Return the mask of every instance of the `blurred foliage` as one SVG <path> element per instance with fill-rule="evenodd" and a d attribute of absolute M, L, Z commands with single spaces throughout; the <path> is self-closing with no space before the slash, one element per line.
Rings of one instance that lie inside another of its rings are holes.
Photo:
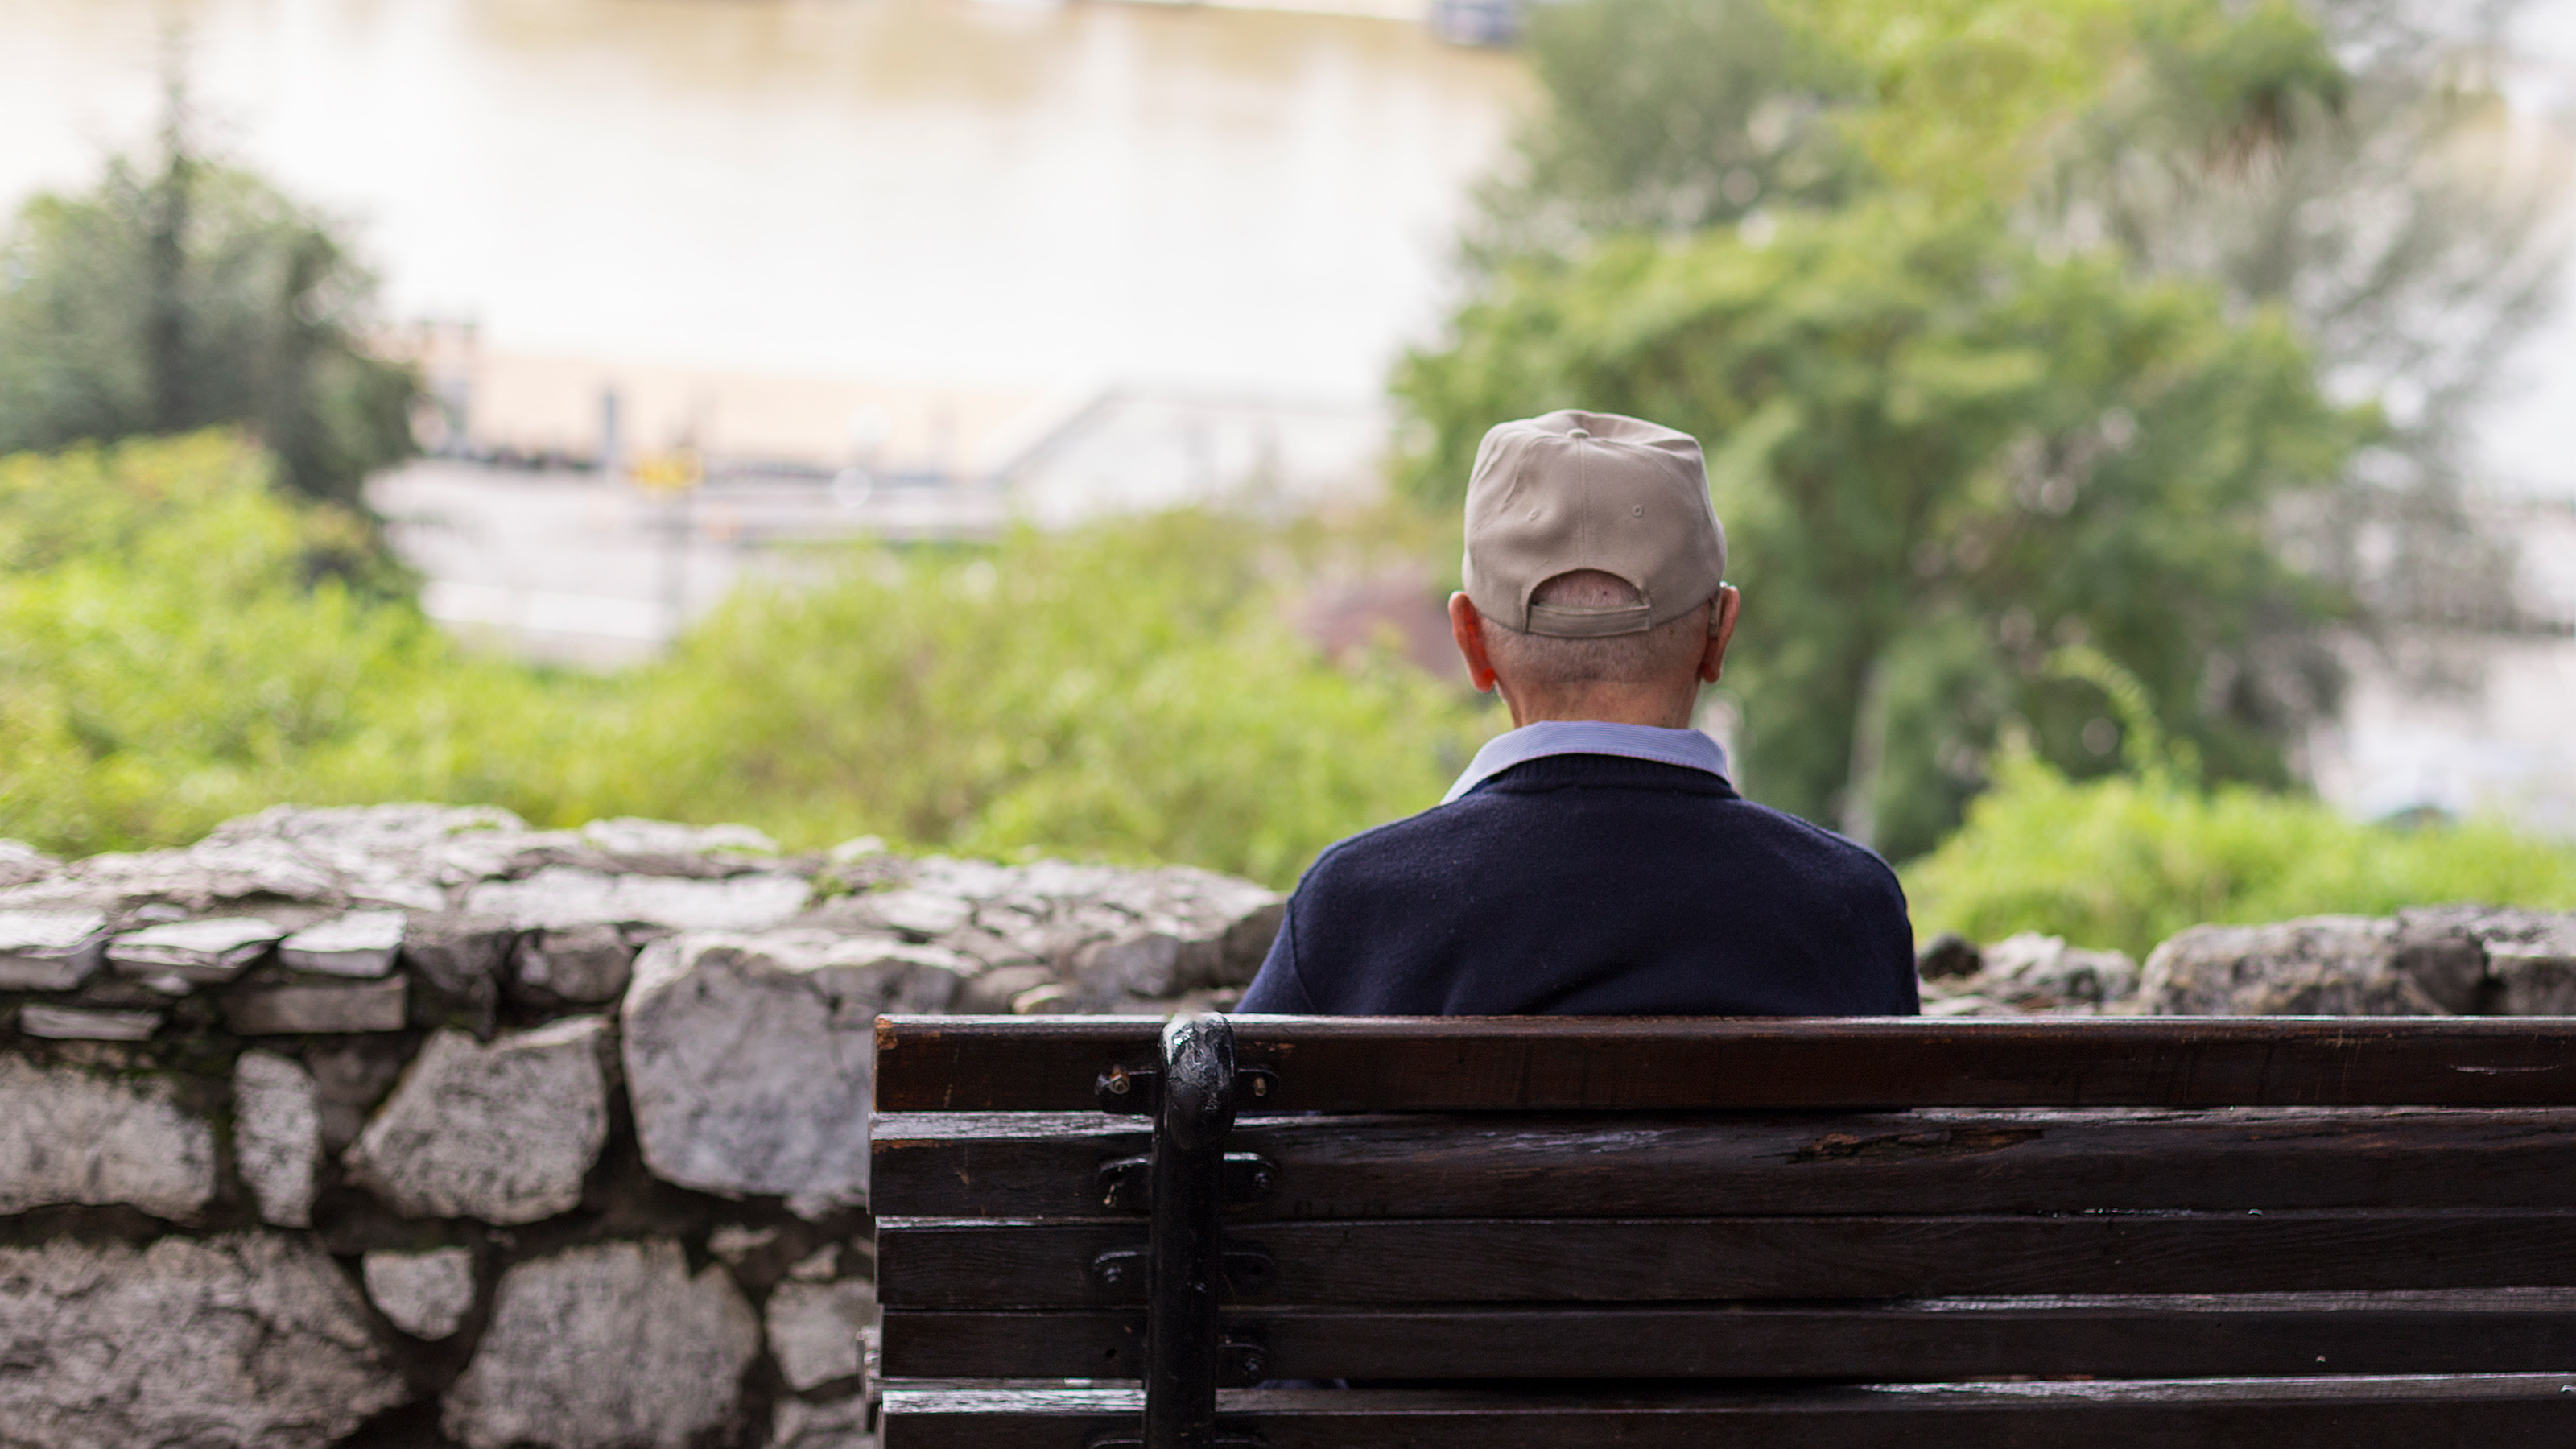
<path fill-rule="evenodd" d="M 405 601 L 374 594 L 312 563 L 344 542 L 346 517 L 272 489 L 270 460 L 234 436 L 209 435 L 0 459 L 0 833 L 70 854 L 186 842 L 220 820 L 282 801 L 321 804 L 417 799 L 498 803 L 543 824 L 622 814 L 754 822 L 800 848 L 874 831 L 906 846 L 1187 861 L 1286 884 L 1334 838 L 1428 805 L 1493 725 L 1455 692 L 1387 659 L 1338 670 L 1277 622 L 1278 539 L 1245 521 L 1189 512 L 970 549 L 837 556 L 819 583 L 746 589 L 661 663 L 609 678 L 543 671 L 460 652 Z"/>
<path fill-rule="evenodd" d="M 676 656 L 636 680 L 639 750 L 669 808 L 753 820 L 797 838 L 822 841 L 865 827 L 905 841 L 997 854 L 1026 849 L 1182 860 L 1289 883 L 1324 845 L 1356 830 L 1430 805 L 1492 727 L 1455 691 L 1390 658 L 1339 671 L 1281 624 L 1264 530 L 1238 519 L 1184 511 L 1051 536 L 1020 531 L 995 550 L 878 555 L 821 588 L 753 586 L 689 636 Z"/>
<path fill-rule="evenodd" d="M 2342 485 L 2284 524 L 2284 545 L 2356 598 L 2363 626 L 2381 640 L 2413 623 L 2512 631 L 2530 626 L 2513 597 L 2513 540 L 2483 535 L 2465 506 L 2474 422 L 2517 342 L 2548 315 L 2566 254 L 2565 153 L 2518 139 L 2498 82 L 2506 28 L 2521 0 L 2307 0 L 2302 14 L 2265 21 L 2257 10 L 2226 44 L 2176 25 L 2151 34 L 2142 60 L 2115 79 L 2098 102 L 2060 129 L 2019 220 L 2047 244 L 2114 248 L 2144 273 L 2208 278 L 2238 306 L 2279 306 L 2293 319 L 2339 396 L 2381 400 L 2387 426 L 2347 464 Z M 2278 59 L 2321 36 L 2343 67 L 2340 80 L 2265 84 L 2263 74 L 2298 74 Z M 2461 650 L 2391 652 L 2419 686 L 2461 682 Z"/>
<path fill-rule="evenodd" d="M 2202 792 L 2169 775 L 2073 781 L 2024 749 L 2001 754 L 1993 787 L 1969 805 L 1966 825 L 1902 873 L 1920 936 L 1948 930 L 1985 942 L 2032 929 L 2090 946 L 2115 947 L 2140 957 L 2175 932 L 2200 922 L 2262 922 L 2325 913 L 2385 914 L 2421 903 L 2468 900 L 2561 909 L 2576 908 L 2576 849 L 2523 836 L 2494 820 L 2406 827 L 2352 822 L 2311 798 L 2227 785 Z"/>
<path fill-rule="evenodd" d="M 1397 387 L 1434 436 L 1414 478 L 1419 494 L 1456 496 L 1484 428 L 1497 419 L 1577 405 L 1648 416 L 1708 441 L 1713 491 L 1747 607 L 1726 680 L 1743 702 L 1741 769 L 1757 799 L 1849 829 L 1899 857 L 1930 848 L 1978 782 L 1985 745 L 2004 716 L 2033 719 L 2051 757 L 2104 769 L 2082 741 L 2094 701 L 2033 672 L 2052 645 L 2089 640 L 2139 675 L 2222 774 L 2282 783 L 2279 743 L 2333 683 L 2311 629 L 2337 602 L 2283 566 L 2266 541 L 2267 513 L 2283 492 L 2327 480 L 2369 420 L 2332 409 L 2317 396 L 2308 357 L 2275 316 L 2231 321 L 2207 287 L 2134 281 L 2108 259 L 2045 260 L 1990 225 L 1884 199 L 1831 213 L 1784 216 L 1759 246 L 1719 229 L 1685 243 L 1604 238 L 1575 263 L 1514 265 L 1459 316 L 1457 347 L 1410 360 Z"/>
<path fill-rule="evenodd" d="M 270 489 L 271 461 L 233 437 L 208 435 L 0 459 L 0 833 L 75 854 L 189 840 L 221 820 L 283 800 L 326 802 L 398 798 L 495 798 L 510 792 L 499 745 L 544 747 L 524 729 L 542 699 L 536 678 L 458 657 L 411 605 L 361 588 L 313 561 L 348 551 L 347 514 L 293 503 Z M 476 755 L 492 762 L 481 771 L 460 766 Z"/>
<path fill-rule="evenodd" d="M 2390 914 L 2409 905 L 2460 900 L 2548 908 L 2576 907 L 2576 846 L 2522 836 L 2500 821 L 2365 824 L 2349 820 L 2312 798 L 2233 785 L 2201 790 L 2196 746 L 2165 735 L 2143 683 L 2097 649 L 2077 645 L 2056 651 L 2044 664 L 2046 674 L 2097 691 L 2116 720 L 2128 774 L 2075 783 L 2032 753 L 2026 732 L 2008 730 L 1994 787 L 1969 805 L 1966 824 L 1903 872 L 1918 936 L 1950 930 L 1987 942 L 2027 929 L 2144 956 L 2158 943 L 2194 923 L 2274 921 L 2315 914 Z"/>
<path fill-rule="evenodd" d="M 1549 95 L 1466 242 L 1481 288 L 1455 315 L 1449 341 L 1400 365 L 1394 389 L 1418 425 L 1398 478 L 1426 506 L 1454 510 L 1481 433 L 1495 422 L 1567 405 L 1637 412 L 1701 437 L 1748 611 L 1726 682 L 1739 703 L 1742 781 L 1757 798 L 1846 830 L 1897 859 L 1924 851 L 1957 823 L 2007 725 L 2021 723 L 2042 759 L 2078 778 L 2115 768 L 2116 736 L 2084 689 L 2038 668 L 2050 647 L 2088 641 L 2140 679 L 2213 779 L 2287 786 L 2287 750 L 2340 700 L 2336 630 L 2380 623 L 2391 593 L 2356 560 L 2446 558 L 2492 592 L 2510 572 L 2472 544 L 2454 499 L 2392 479 L 2385 461 L 2422 438 L 2405 396 L 2383 409 L 2363 359 L 2439 347 L 2440 318 L 2421 306 L 2394 323 L 2369 300 L 2466 296 L 2467 229 L 2431 226 L 2442 157 L 2398 178 L 2387 153 L 2493 101 L 2473 71 L 2427 59 L 2468 45 L 2366 46 L 2405 27 L 2386 0 L 1851 0 L 1828 6 L 1674 0 L 1582 0 L 1538 13 L 1532 55 Z M 2365 209 L 2403 193 L 2411 245 L 2364 246 Z M 2314 209 L 2326 177 L 2355 191 L 2332 225 L 2279 223 L 2280 207 Z M 2535 235 L 2530 206 L 2469 208 L 2522 246 Z M 2493 271 L 2485 301 L 2533 296 L 2520 265 Z"/>
<path fill-rule="evenodd" d="M 1685 231 L 1734 222 L 1766 205 L 1840 200 L 1859 179 L 1860 160 L 1834 122 L 1835 111 L 1860 97 L 1861 68 L 1778 18 L 1764 0 L 1632 0 L 1625 4 L 1574 4 L 1539 9 L 1530 62 L 1553 103 L 1547 124 L 1524 135 L 1519 168 L 1486 184 L 1479 197 L 1483 219 L 1469 234 L 1470 255 L 1488 261 L 1576 245 L 1586 235 L 1626 230 Z"/>
<path fill-rule="evenodd" d="M 2143 72 L 2158 77 L 2168 133 L 2154 138 L 2168 155 L 2245 156 L 2280 138 L 2304 102 L 2337 108 L 2349 81 L 2311 14 L 2288 0 L 1842 0 L 1833 4 L 1789 8 L 1796 26 L 1853 63 L 1867 79 L 1869 104 L 1844 111 L 1841 122 L 1887 186 L 1944 202 L 1980 208 L 2013 203 L 2057 153 L 2065 133 Z"/>
<path fill-rule="evenodd" d="M 41 195 L 26 203 L 0 245 L 0 454 L 234 423 L 254 433 L 279 458 L 287 479 L 304 492 L 357 508 L 364 474 L 412 451 L 408 412 L 419 388 L 411 368 L 381 358 L 367 345 L 375 280 L 351 258 L 333 226 L 249 173 L 217 163 L 192 147 L 175 97 L 157 161 L 114 160 L 97 189 L 77 196 Z"/>

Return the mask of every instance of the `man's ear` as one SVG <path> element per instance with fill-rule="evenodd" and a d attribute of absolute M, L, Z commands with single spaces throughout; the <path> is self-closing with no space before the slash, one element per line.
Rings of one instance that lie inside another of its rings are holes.
<path fill-rule="evenodd" d="M 1709 634 L 1700 663 L 1699 678 L 1706 683 L 1716 683 L 1720 678 L 1724 655 L 1733 634 L 1740 610 L 1740 593 L 1733 585 L 1722 585 L 1714 600 Z"/>
<path fill-rule="evenodd" d="M 1467 594 L 1456 591 L 1449 599 L 1448 608 L 1454 641 L 1466 665 L 1471 684 L 1478 692 L 1489 692 L 1495 688 L 1497 676 L 1490 661 L 1483 630 L 1483 618 Z"/>

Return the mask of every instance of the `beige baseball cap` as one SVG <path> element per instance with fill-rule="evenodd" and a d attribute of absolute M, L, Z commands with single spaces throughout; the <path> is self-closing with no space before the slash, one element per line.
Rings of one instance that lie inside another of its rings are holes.
<path fill-rule="evenodd" d="M 1480 613 L 1519 632 L 1570 638 L 1600 637 L 1640 632 L 1678 618 L 1712 599 L 1723 582 L 1726 554 L 1723 530 L 1711 504 L 1700 445 L 1688 435 L 1636 418 L 1568 409 L 1496 426 L 1483 439 L 1470 477 L 1466 502 L 1464 589 Z M 1638 590 L 1645 603 L 1610 609 L 1531 605 L 1531 594 L 1548 579 L 1577 570 L 1597 570 L 1621 578 Z"/>

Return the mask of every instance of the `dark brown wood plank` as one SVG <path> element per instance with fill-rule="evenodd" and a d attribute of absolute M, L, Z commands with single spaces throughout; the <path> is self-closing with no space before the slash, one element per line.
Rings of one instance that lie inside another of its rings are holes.
<path fill-rule="evenodd" d="M 1275 1194 L 1234 1214 L 1241 1221 L 1387 1217 L 1654 1216 L 2063 1211 L 2069 1210 L 2426 1207 L 2556 1207 L 2576 1203 L 2576 1109 L 2457 1109 L 2341 1107 L 2210 1109 L 1926 1109 L 1909 1113 L 1632 1116 L 1380 1114 L 1246 1119 L 1229 1145 L 1277 1163 Z M 1014 1218 L 1099 1215 L 1098 1165 L 1146 1151 L 1143 1124 L 1097 1113 L 924 1113 L 883 1116 L 874 1123 L 873 1201 L 890 1215 Z"/>
<path fill-rule="evenodd" d="M 1401 1220 L 1246 1225 L 1233 1241 L 1268 1251 L 1276 1270 L 1237 1297 L 1277 1303 L 1666 1302 L 1777 1298 L 1898 1298 L 2049 1293 L 2124 1294 L 2576 1286 L 2576 1212 L 2351 1212 L 1800 1218 Z M 890 1307 L 965 1308 L 1102 1306 L 1127 1300 L 1094 1285 L 1088 1266 L 1102 1249 L 1142 1246 L 1142 1226 L 1126 1220 L 1017 1222 L 880 1217 L 877 1236 L 879 1298 Z"/>
<path fill-rule="evenodd" d="M 1220 1394 L 1221 1425 L 1258 1434 L 1268 1449 L 1346 1449 L 1369 1445 L 1422 1449 L 1576 1449 L 1599 1444 L 1641 1449 L 1890 1449 L 2345 1449 L 2385 1446 L 2431 1449 L 2566 1449 L 2576 1432 L 2576 1375 L 2546 1374 L 2434 1378 L 2348 1377 L 2266 1380 L 1820 1388 L 1786 1392 L 1555 1393 L 1369 1390 L 1333 1391 L 1236 1390 Z M 1079 1449 L 1093 1433 L 1135 1429 L 1141 1396 L 1132 1390 L 1003 1391 L 890 1387 L 885 1396 L 885 1449 Z"/>
<path fill-rule="evenodd" d="M 2550 1371 L 2576 1367 L 2576 1288 L 2369 1294 L 2248 1294 L 2177 1297 L 1997 1298 L 1859 1303 L 1736 1303 L 1614 1308 L 1238 1308 L 1227 1313 L 1228 1333 L 1264 1346 L 1259 1377 L 1297 1379 L 1803 1378 L 1922 1381 L 2010 1376 L 2133 1378 Z M 909 1378 L 1128 1378 L 1136 1376 L 1144 1315 L 1120 1310 L 986 1313 L 889 1310 L 883 1324 L 884 1373 Z"/>
<path fill-rule="evenodd" d="M 1240 1060 L 1278 1072 L 1274 1111 L 1426 1111 L 1805 1108 L 1872 1109 L 1929 1106 L 2576 1106 L 2576 1018 L 2158 1018 L 2067 1020 L 1588 1018 L 1296 1018 L 1245 1016 L 1235 1022 Z M 1085 1111 L 1103 1070 L 1151 1061 L 1158 1024 L 1146 1019 L 891 1017 L 879 1019 L 875 1101 L 879 1111 Z"/>

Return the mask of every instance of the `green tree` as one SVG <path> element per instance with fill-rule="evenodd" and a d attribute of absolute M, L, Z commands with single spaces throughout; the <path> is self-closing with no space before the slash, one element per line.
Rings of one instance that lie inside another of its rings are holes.
<path fill-rule="evenodd" d="M 2283 0 L 1857 0 L 1821 7 L 1585 0 L 1549 12 L 1532 32 L 1550 97 L 1470 244 L 1484 290 L 1458 312 L 1447 345 L 1407 359 L 1394 389 L 1424 428 L 1400 476 L 1417 499 L 1454 508 L 1479 434 L 1499 419 L 1568 404 L 1638 411 L 1701 436 L 1748 597 L 1749 626 L 1728 682 L 1742 697 L 1741 767 L 1755 796 L 1849 830 L 1897 857 L 1924 850 L 1956 822 L 2006 721 L 2028 719 L 2044 756 L 2078 775 L 2112 769 L 2119 731 L 2080 689 L 2032 671 L 2050 647 L 2089 640 L 2143 679 L 2216 776 L 2284 784 L 2284 745 L 2335 703 L 2340 678 L 2325 630 L 2352 613 L 2345 575 L 2291 567 L 2285 544 L 2298 517 L 2329 514 L 2354 457 L 2385 434 L 2375 413 L 2332 406 L 2284 304 L 2141 263 L 2108 239 L 2082 246 L 2046 212 L 2072 153 L 2132 94 L 2160 95 L 2162 129 L 2135 144 L 2174 173 L 2245 166 L 2344 106 L 2347 79 L 2321 31 Z M 1762 154 L 1794 115 L 1798 156 L 1830 158 L 1830 186 L 1738 185 L 1739 210 L 1679 208 L 1714 168 Z"/>
<path fill-rule="evenodd" d="M 86 195 L 41 195 L 26 203 L 0 248 L 0 453 L 231 424 L 249 429 L 278 458 L 290 483 L 309 495 L 356 506 L 365 474 L 412 451 L 408 414 L 419 387 L 410 367 L 379 357 L 367 343 L 375 281 L 350 255 L 336 228 L 246 171 L 217 163 L 194 148 L 175 98 L 157 161 L 111 160 L 103 183 Z"/>
<path fill-rule="evenodd" d="M 2368 417 L 2341 413 L 2319 398 L 2307 356 L 2275 315 L 2231 322 L 2208 287 L 2132 281 L 2113 258 L 2043 259 L 1986 220 L 1887 202 L 1784 220 L 1761 245 L 1715 230 L 1686 245 L 1604 239 L 1580 263 L 1514 267 L 1459 317 L 1457 347 L 1410 360 L 1397 389 L 1432 433 L 1413 478 L 1419 494 L 1455 496 L 1482 430 L 1495 420 L 1575 403 L 1650 416 L 1709 440 L 1712 484 L 1748 604 L 1728 682 L 1743 698 L 1742 768 L 1757 798 L 1855 830 L 1897 856 L 1929 848 L 1979 782 L 1978 761 L 2007 714 L 2032 719 L 2046 753 L 2092 771 L 2108 765 L 2097 697 L 2039 668 L 2052 647 L 2090 641 L 2175 704 L 2164 720 L 2223 775 L 2280 783 L 2285 726 L 2310 716 L 2333 675 L 2312 630 L 2338 603 L 2288 568 L 2269 545 L 2266 524 L 2282 498 L 2329 480 Z"/>
<path fill-rule="evenodd" d="M 2397 0 L 2309 0 L 2302 13 L 2225 41 L 2168 26 L 2097 103 L 2063 130 L 2024 210 L 2036 233 L 2073 246 L 2113 245 L 2146 274 L 2209 278 L 2241 306 L 2279 305 L 2291 316 L 2341 395 L 2382 400 L 2387 425 L 2346 470 L 2343 486 L 2297 523 L 2301 551 L 2353 593 L 2374 632 L 2418 622 L 2508 630 L 2523 624 L 2509 589 L 2511 541 L 2481 535 L 2463 505 L 2472 485 L 2468 439 L 2516 343 L 2547 316 L 2565 256 L 2565 162 L 2551 149 L 2514 143 L 2498 78 L 2504 31 L 2519 0 L 2436 6 Z M 2265 99 L 2259 131 L 2226 137 L 2231 77 L 2263 70 L 2271 53 L 2302 42 L 2320 32 L 2343 63 L 2331 81 L 2285 87 Z M 2462 651 L 2438 651 L 2456 671 Z"/>
<path fill-rule="evenodd" d="M 1532 19 L 1531 64 L 1553 103 L 1520 135 L 1512 165 L 1480 190 L 1481 219 L 1469 236 L 1470 257 L 1486 260 L 1573 248 L 1589 235 L 1629 230 L 1685 232 L 1735 222 L 1761 208 L 1838 201 L 1860 183 L 1864 166 L 1833 118 L 1861 95 L 1862 70 L 1809 32 L 1784 23 L 1763 0 L 1632 0 L 1542 7 Z"/>

